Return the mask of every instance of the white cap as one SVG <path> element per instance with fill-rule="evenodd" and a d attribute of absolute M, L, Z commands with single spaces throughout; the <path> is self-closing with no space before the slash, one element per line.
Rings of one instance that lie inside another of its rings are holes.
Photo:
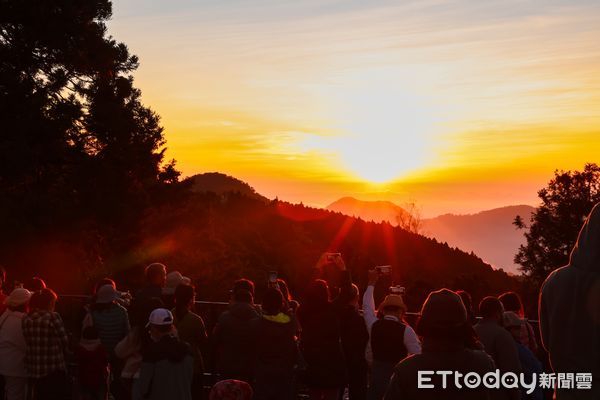
<path fill-rule="evenodd" d="M 163 308 L 157 308 L 151 312 L 148 322 L 147 327 L 151 325 L 162 326 L 169 325 L 173 325 L 173 317 L 172 313 L 168 310 Z"/>
<path fill-rule="evenodd" d="M 4 302 L 6 306 L 13 307 L 17 307 L 27 303 L 30 299 L 32 294 L 29 290 L 22 288 L 15 288 L 5 300 Z"/>

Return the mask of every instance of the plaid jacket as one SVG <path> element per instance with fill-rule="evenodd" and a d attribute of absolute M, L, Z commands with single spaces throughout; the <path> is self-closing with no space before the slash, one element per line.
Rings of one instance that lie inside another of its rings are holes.
<path fill-rule="evenodd" d="M 62 319 L 58 313 L 45 311 L 34 311 L 24 317 L 22 323 L 23 333 L 27 346 L 25 361 L 28 376 L 32 378 L 38 378 L 46 376 L 55 371 L 66 371 L 65 355 L 68 344 L 68 339 Z"/>

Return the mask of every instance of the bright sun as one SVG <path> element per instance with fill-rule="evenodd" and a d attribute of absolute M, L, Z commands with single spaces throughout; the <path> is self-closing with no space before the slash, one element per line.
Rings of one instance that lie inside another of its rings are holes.
<path fill-rule="evenodd" d="M 340 127 L 346 136 L 338 142 L 337 149 L 346 168 L 363 179 L 375 183 L 385 183 L 425 166 L 430 136 L 434 126 L 434 118 L 431 111 L 420 97 L 411 95 L 397 88 L 370 87 L 345 98 L 343 104 L 345 110 Z"/>

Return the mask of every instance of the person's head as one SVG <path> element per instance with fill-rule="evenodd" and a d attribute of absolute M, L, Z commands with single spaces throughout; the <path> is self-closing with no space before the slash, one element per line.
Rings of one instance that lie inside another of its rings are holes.
<path fill-rule="evenodd" d="M 503 323 L 504 327 L 508 330 L 516 341 L 520 343 L 521 337 L 521 329 L 524 323 L 515 312 L 509 311 L 503 312 Z"/>
<path fill-rule="evenodd" d="M 329 290 L 328 285 L 326 281 L 320 279 L 316 279 L 311 282 L 307 288 L 304 301 L 304 305 L 310 308 L 318 308 L 326 306 L 329 302 Z"/>
<path fill-rule="evenodd" d="M 174 321 L 172 313 L 168 310 L 163 308 L 159 308 L 152 311 L 149 317 L 147 326 L 149 329 L 151 338 L 156 341 L 160 340 L 163 337 L 172 333 L 173 329 L 173 321 Z"/>
<path fill-rule="evenodd" d="M 116 289 L 116 284 L 114 280 L 110 278 L 106 277 L 97 281 L 94 287 L 94 294 L 97 294 L 98 291 L 102 286 L 109 285 Z"/>
<path fill-rule="evenodd" d="M 384 301 L 380 304 L 378 309 L 378 313 L 383 316 L 393 316 L 401 320 L 406 312 L 406 307 L 404 302 L 402 296 L 395 294 L 390 294 L 385 297 Z"/>
<path fill-rule="evenodd" d="M 45 288 L 33 294 L 30 299 L 30 307 L 32 310 L 36 310 L 52 312 L 54 311 L 57 299 L 57 295 L 53 290 L 48 288 Z"/>
<path fill-rule="evenodd" d="M 165 265 L 161 263 L 152 263 L 146 267 L 145 272 L 145 278 L 147 284 L 152 285 L 163 287 L 165 286 L 167 273 L 166 272 L 167 269 Z"/>
<path fill-rule="evenodd" d="M 236 280 L 233 285 L 232 292 L 233 293 L 234 293 L 239 290 L 248 291 L 254 298 L 255 294 L 255 287 L 254 282 L 248 279 L 242 278 L 243 279 Z"/>
<path fill-rule="evenodd" d="M 279 289 L 272 287 L 268 288 L 263 297 L 262 308 L 264 314 L 269 315 L 276 315 L 280 313 L 283 308 L 284 303 L 284 299 L 283 295 Z"/>
<path fill-rule="evenodd" d="M 175 290 L 179 285 L 183 284 L 187 285 L 191 285 L 191 279 L 182 275 L 179 271 L 172 271 L 166 275 L 166 283 L 162 293 L 170 294 L 174 294 Z"/>
<path fill-rule="evenodd" d="M 239 289 L 232 292 L 232 302 L 235 303 L 240 303 L 253 304 L 254 299 L 252 293 L 247 290 Z"/>
<path fill-rule="evenodd" d="M 14 311 L 27 312 L 28 304 L 31 298 L 32 294 L 29 290 L 22 288 L 15 288 L 5 300 L 4 302 L 8 309 Z"/>
<path fill-rule="evenodd" d="M 464 304 L 459 295 L 452 291 L 447 289 L 442 289 L 430 293 L 423 305 L 421 311 L 421 315 L 416 328 L 417 333 L 424 338 L 424 342 L 435 341 L 439 341 L 459 346 L 474 346 L 476 340 L 474 331 L 467 319 L 467 313 Z"/>
<path fill-rule="evenodd" d="M 115 287 L 110 284 L 106 284 L 98 288 L 96 293 L 96 297 L 95 302 L 98 304 L 110 304 L 114 302 L 118 297 L 118 293 L 115 288 Z"/>
<path fill-rule="evenodd" d="M 460 297 L 468 313 L 472 313 L 472 299 L 470 294 L 466 291 L 462 290 L 455 291 Z"/>
<path fill-rule="evenodd" d="M 41 278 L 36 276 L 30 279 L 25 286 L 28 290 L 32 292 L 36 292 L 41 290 L 47 287 L 45 281 Z"/>
<path fill-rule="evenodd" d="M 516 313 L 518 316 L 523 317 L 524 313 L 522 302 L 520 296 L 516 293 L 511 291 L 502 294 L 498 298 L 503 306 L 505 311 L 510 311 Z"/>
<path fill-rule="evenodd" d="M 479 307 L 479 311 L 482 319 L 496 321 L 501 326 L 503 322 L 503 317 L 504 309 L 502 304 L 498 298 L 491 296 L 487 296 L 480 302 Z"/>
<path fill-rule="evenodd" d="M 175 289 L 174 296 L 175 304 L 176 308 L 181 309 L 187 309 L 191 308 L 194 302 L 195 296 L 195 291 L 193 286 L 184 284 L 179 284 Z"/>
<path fill-rule="evenodd" d="M 98 330 L 96 327 L 92 326 L 87 326 L 83 329 L 82 334 L 82 339 L 87 340 L 97 340 L 99 339 L 99 335 Z"/>

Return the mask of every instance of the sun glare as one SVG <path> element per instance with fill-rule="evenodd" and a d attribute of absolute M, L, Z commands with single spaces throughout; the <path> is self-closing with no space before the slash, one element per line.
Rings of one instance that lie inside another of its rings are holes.
<path fill-rule="evenodd" d="M 339 128 L 345 135 L 337 144 L 337 151 L 345 167 L 354 174 L 365 180 L 375 183 L 383 183 L 391 181 L 423 167 L 427 161 L 428 144 L 435 125 L 435 119 L 432 108 L 421 98 L 397 87 L 383 87 L 363 87 L 343 99 L 341 106 L 344 110 Z"/>

